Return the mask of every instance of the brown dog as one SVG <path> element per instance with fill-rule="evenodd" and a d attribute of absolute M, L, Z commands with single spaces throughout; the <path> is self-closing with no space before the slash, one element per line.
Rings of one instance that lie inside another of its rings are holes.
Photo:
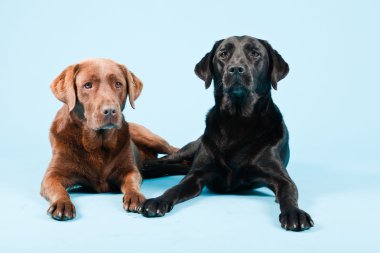
<path fill-rule="evenodd" d="M 96 192 L 120 192 L 124 193 L 123 204 L 125 211 L 138 212 L 137 207 L 145 198 L 140 192 L 142 177 L 139 170 L 145 159 L 151 159 L 156 158 L 158 153 L 169 154 L 176 150 L 160 137 L 154 134 L 142 126 L 124 121 L 123 112 L 128 94 L 130 103 L 134 109 L 134 102 L 140 95 L 143 85 L 140 79 L 138 78 L 124 66 L 107 59 L 91 59 L 68 67 L 52 82 L 51 87 L 55 97 L 66 104 L 58 112 L 50 130 L 50 139 L 53 151 L 53 156 L 42 182 L 41 195 L 51 203 L 47 213 L 57 220 L 69 220 L 75 217 L 75 208 L 69 197 L 67 190 L 77 186 L 82 186 Z"/>

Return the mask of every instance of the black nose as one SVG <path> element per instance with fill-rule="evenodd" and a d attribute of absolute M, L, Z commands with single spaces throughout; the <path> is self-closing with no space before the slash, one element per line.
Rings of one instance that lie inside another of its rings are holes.
<path fill-rule="evenodd" d="M 103 106 L 102 111 L 105 116 L 114 116 L 117 112 L 117 107 L 115 106 L 106 105 L 108 106 Z"/>
<path fill-rule="evenodd" d="M 245 68 L 242 66 L 230 66 L 228 69 L 229 73 L 234 74 L 241 74 L 245 72 Z"/>

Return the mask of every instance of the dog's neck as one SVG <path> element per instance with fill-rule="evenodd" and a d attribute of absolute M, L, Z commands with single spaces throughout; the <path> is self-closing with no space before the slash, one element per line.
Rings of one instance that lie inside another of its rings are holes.
<path fill-rule="evenodd" d="M 96 131 L 92 129 L 86 128 L 88 127 L 83 127 L 82 134 L 82 144 L 85 149 L 90 152 L 100 148 L 111 150 L 115 149 L 117 145 L 118 139 L 117 129 L 99 130 Z"/>
<path fill-rule="evenodd" d="M 249 117 L 244 117 L 237 113 L 233 114 L 229 114 L 222 111 L 215 105 L 209 112 L 206 119 L 206 124 L 205 135 L 217 135 L 221 134 L 233 138 L 243 138 L 243 136 L 254 135 L 258 132 L 264 133 L 271 132 L 282 127 L 283 118 L 280 112 L 274 103 L 270 95 L 268 96 L 262 97 L 255 103 L 255 107 L 252 113 Z"/>
<path fill-rule="evenodd" d="M 248 122 L 252 123 L 252 121 L 257 121 L 264 118 L 269 115 L 272 115 L 274 111 L 278 110 L 275 105 L 273 101 L 270 92 L 258 98 L 257 102 L 252 105 L 245 105 L 248 106 L 252 106 L 253 108 L 252 112 L 248 115 L 244 115 L 238 110 L 236 110 L 232 113 L 224 110 L 221 100 L 215 99 L 216 103 L 214 107 L 215 109 L 215 116 L 220 119 L 227 120 L 232 120 L 242 122 Z"/>

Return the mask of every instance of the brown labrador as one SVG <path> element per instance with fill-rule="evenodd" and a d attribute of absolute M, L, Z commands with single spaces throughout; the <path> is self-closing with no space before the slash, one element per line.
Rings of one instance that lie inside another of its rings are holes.
<path fill-rule="evenodd" d="M 90 59 L 68 67 L 52 82 L 51 87 L 55 97 L 66 104 L 58 111 L 50 130 L 50 139 L 53 151 L 52 158 L 42 182 L 41 195 L 51 203 L 47 213 L 57 220 L 69 220 L 74 218 L 76 214 L 75 208 L 69 197 L 68 190 L 80 186 L 95 192 L 120 192 L 124 193 L 123 206 L 126 211 L 137 212 L 137 207 L 145 199 L 140 190 L 142 176 L 139 170 L 145 159 L 151 159 L 156 158 L 158 153 L 169 154 L 176 150 L 163 139 L 142 126 L 126 122 L 122 113 L 128 96 L 130 104 L 134 109 L 134 102 L 140 95 L 143 85 L 140 79 L 124 66 L 108 59 Z M 156 172 L 155 176 L 162 176 Z"/>

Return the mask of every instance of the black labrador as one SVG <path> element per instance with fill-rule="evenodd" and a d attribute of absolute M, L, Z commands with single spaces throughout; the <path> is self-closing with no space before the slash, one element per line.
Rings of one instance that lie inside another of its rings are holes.
<path fill-rule="evenodd" d="M 235 36 L 216 42 L 211 51 L 205 55 L 195 68 L 195 72 L 204 82 L 207 89 L 214 79 L 214 89 L 215 105 L 207 114 L 205 132 L 199 139 L 188 144 L 178 151 L 157 160 L 146 162 L 145 170 L 174 165 L 186 166 L 185 161 L 190 161 L 189 172 L 178 185 L 174 186 L 159 197 L 146 200 L 140 207 L 143 215 L 147 217 L 163 216 L 172 209 L 174 205 L 199 195 L 204 186 L 217 193 L 227 193 L 239 190 L 245 190 L 265 186 L 271 189 L 275 194 L 281 210 L 279 218 L 282 227 L 287 230 L 299 231 L 308 229 L 314 225 L 309 214 L 298 208 L 297 200 L 298 196 L 296 185 L 289 176 L 286 169 L 289 159 L 289 134 L 280 111 L 273 101 L 271 95 L 271 87 L 277 90 L 277 83 L 286 76 L 289 70 L 288 65 L 277 51 L 266 41 L 247 36 Z"/>

